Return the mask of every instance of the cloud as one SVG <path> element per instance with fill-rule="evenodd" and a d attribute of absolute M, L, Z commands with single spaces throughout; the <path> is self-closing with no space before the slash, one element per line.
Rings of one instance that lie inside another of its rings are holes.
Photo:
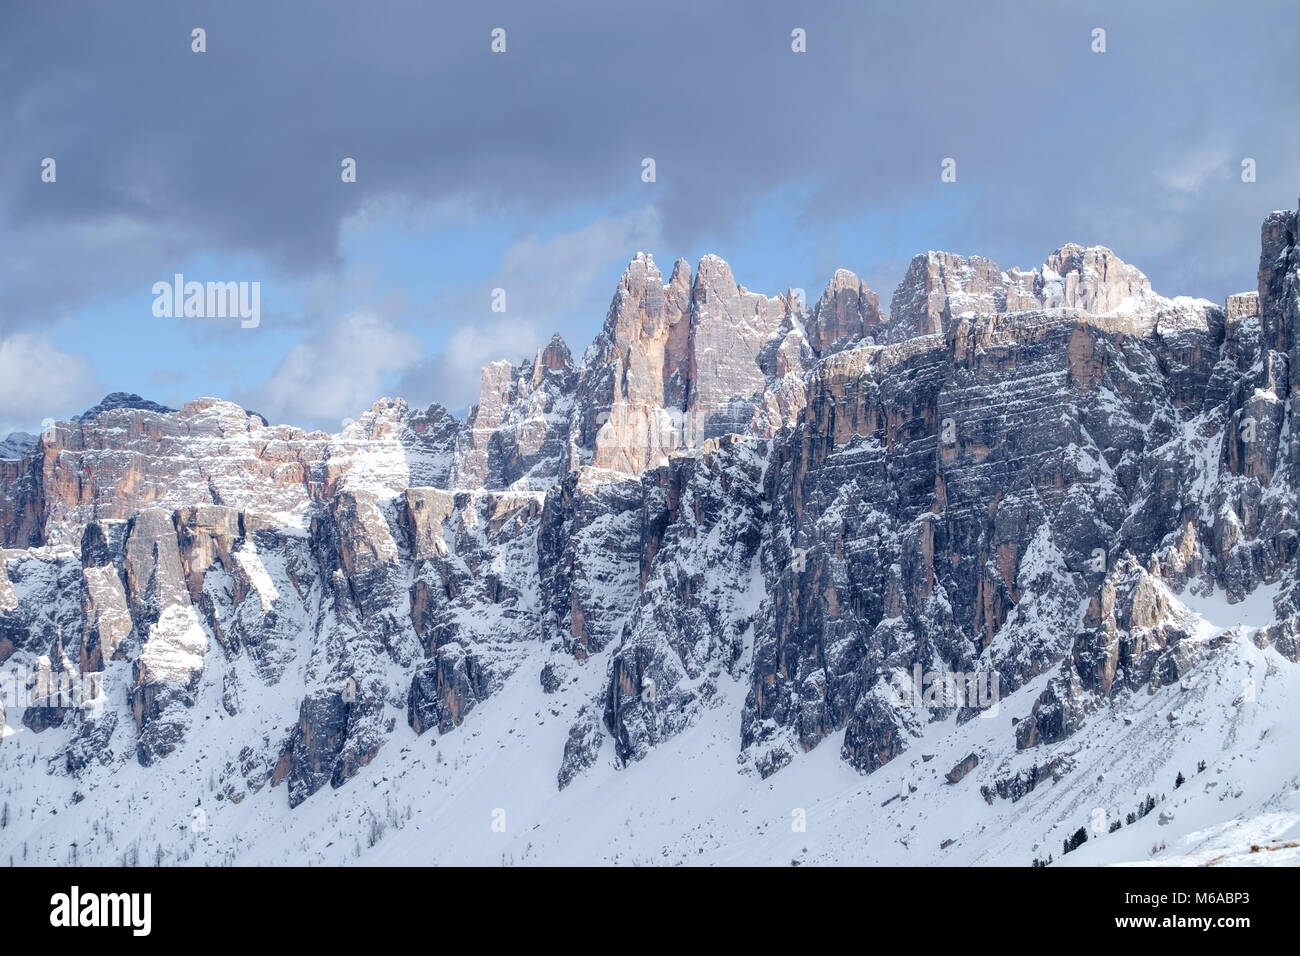
<path fill-rule="evenodd" d="M 504 359 L 514 362 L 523 357 L 533 344 L 543 342 L 544 328 L 534 320 L 505 317 L 456 327 L 440 350 L 408 368 L 397 383 L 397 392 L 414 405 L 421 406 L 436 402 L 459 414 L 478 399 L 482 366 Z"/>
<path fill-rule="evenodd" d="M 1174 157 L 1170 165 L 1158 173 L 1158 179 L 1167 190 L 1176 193 L 1197 193 L 1213 179 L 1228 179 L 1234 176 L 1234 162 L 1226 144 L 1222 142 L 1209 142 L 1185 151 Z"/>
<path fill-rule="evenodd" d="M 1243 154 L 1260 160 L 1260 187 L 1249 193 L 1225 175 L 1215 202 L 1183 207 L 1178 232 L 1188 237 L 1257 224 L 1264 211 L 1286 201 L 1300 171 L 1300 131 L 1286 122 L 1292 93 L 1265 66 L 1286 61 L 1295 18 L 1290 4 L 1260 0 L 1230 11 L 1199 0 L 1120 6 L 1107 10 L 1108 53 L 1089 52 L 1094 15 L 1065 3 L 1046 2 L 1030 16 L 1014 1 L 943 5 L 926 17 L 909 7 L 832 0 L 796 10 L 776 0 L 664 1 L 650 18 L 639 5 L 500 3 L 489 21 L 472 5 L 446 9 L 414 4 L 362 19 L 330 13 L 352 7 L 322 0 L 305 19 L 290 5 L 235 1 L 207 11 L 208 53 L 189 52 L 190 14 L 167 3 L 134 18 L 107 6 L 18 5 L 0 35 L 0 82 L 14 104 L 0 120 L 0 323 L 32 322 L 123 283 L 129 289 L 191 255 L 247 255 L 295 278 L 345 266 L 340 236 L 406 210 L 459 208 L 530 221 L 581 205 L 623 209 L 630 194 L 655 202 L 663 235 L 675 249 L 708 237 L 724 246 L 763 197 L 796 184 L 812 185 L 800 229 L 821 229 L 883 207 L 926 214 L 942 156 L 958 159 L 959 183 L 995 198 L 993 219 L 971 205 L 937 240 L 977 251 L 1024 242 L 1045 250 L 1079 231 L 1085 214 L 1121 216 L 1211 175 L 1203 164 L 1180 168 L 1164 160 L 1218 142 L 1235 170 Z M 508 52 L 490 54 L 487 33 L 498 20 L 508 31 Z M 46 154 L 59 160 L 58 183 L 40 183 L 38 162 Z M 1252 53 L 1228 72 L 1208 67 L 1234 48 Z M 342 184 L 338 165 L 344 156 L 357 159 L 358 182 Z M 807 53 L 790 51 L 792 21 L 807 30 Z M 657 182 L 641 183 L 641 159 L 657 160 Z M 904 260 L 919 249 L 894 249 L 883 235 L 881 255 Z M 1249 250 L 1234 256 L 1233 269 L 1249 271 Z M 1157 273 L 1144 248 L 1130 256 Z M 1154 158 L 1168 168 L 1164 181 L 1150 168 Z"/>
<path fill-rule="evenodd" d="M 185 381 L 186 377 L 185 374 L 175 370 L 160 368 L 155 370 L 149 375 L 149 380 L 151 384 L 163 387 L 178 385 Z"/>
<path fill-rule="evenodd" d="M 611 260 L 623 261 L 637 250 L 652 251 L 663 243 L 660 214 L 654 206 L 648 205 L 626 214 L 598 219 L 578 229 L 543 240 L 532 235 L 515 243 L 504 253 L 502 267 L 486 286 L 507 290 L 509 309 L 531 316 L 554 316 L 584 304 L 594 292 L 607 297 L 613 288 L 593 289 L 595 281 L 606 274 Z"/>
<path fill-rule="evenodd" d="M 624 214 L 599 218 L 578 228 L 544 239 L 532 234 L 512 244 L 503 255 L 501 266 L 487 281 L 461 291 L 437 304 L 440 314 L 453 316 L 478 315 L 482 317 L 456 323 L 441 349 L 405 371 L 398 385 L 398 392 L 419 406 L 434 401 L 458 412 L 477 400 L 482 366 L 497 360 L 519 361 L 545 345 L 553 333 L 563 334 L 578 354 L 586 343 L 575 344 L 574 337 L 586 333 L 592 315 L 603 315 L 615 286 L 609 275 L 621 269 L 631 250 L 651 250 L 662 243 L 659 210 L 649 204 Z M 490 311 L 495 289 L 505 292 L 506 313 Z"/>
<path fill-rule="evenodd" d="M 87 358 L 60 351 L 46 335 L 19 332 L 0 340 L 0 438 L 15 430 L 35 431 L 44 418 L 70 415 L 94 404 L 104 393 Z"/>
<path fill-rule="evenodd" d="M 244 405 L 265 415 L 269 420 L 337 431 L 343 418 L 355 418 L 383 396 L 392 377 L 420 361 L 420 342 L 387 320 L 372 314 L 358 313 L 347 316 L 292 347 L 263 386 L 243 398 Z"/>

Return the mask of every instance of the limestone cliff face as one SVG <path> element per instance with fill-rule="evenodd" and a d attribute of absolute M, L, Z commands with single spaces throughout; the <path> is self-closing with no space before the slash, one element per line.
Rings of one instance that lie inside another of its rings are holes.
<path fill-rule="evenodd" d="M 1287 407 L 1282 410 L 1274 409 L 1271 417 L 1276 420 L 1284 416 L 1294 423 L 1300 401 L 1300 321 L 1300 252 L 1297 248 L 1297 237 L 1300 233 L 1300 214 L 1294 211 L 1274 212 L 1265 220 L 1262 230 L 1257 305 L 1260 323 L 1261 346 L 1277 356 L 1265 353 L 1266 366 L 1264 376 L 1276 395 Z M 1300 431 L 1293 425 L 1289 431 L 1289 439 L 1284 446 L 1283 458 L 1293 484 L 1300 472 Z"/>
<path fill-rule="evenodd" d="M 1145 275 L 1102 246 L 1088 248 L 1069 243 L 1051 254 L 1042 266 L 1030 271 L 1015 269 L 1003 271 L 993 261 L 977 256 L 967 257 L 932 251 L 915 257 L 892 299 L 886 339 L 891 342 L 947 331 L 956 317 L 973 314 L 1013 313 L 1063 308 L 1075 309 L 1097 316 L 1120 314 L 1140 318 L 1166 307 L 1167 301 L 1153 292 Z"/>
<path fill-rule="evenodd" d="M 818 356 L 825 356 L 844 349 L 856 343 L 872 344 L 883 322 L 878 297 L 851 270 L 839 269 L 833 276 L 812 311 L 806 324 L 808 343 Z"/>
<path fill-rule="evenodd" d="M 1258 289 L 1217 304 L 1158 296 L 1141 273 L 1102 247 L 1062 246 L 1037 270 L 1003 270 L 989 260 L 931 252 L 913 259 L 885 317 L 874 294 L 852 272 L 837 271 L 814 306 L 745 290 L 720 258 L 676 263 L 666 281 L 650 256 L 636 255 L 619 282 L 602 330 L 578 363 L 558 337 L 523 362 L 490 364 L 468 420 L 384 398 L 335 436 L 270 424 L 230 403 L 204 398 L 173 412 L 128 396 L 18 443 L 0 461 L 0 663 L 27 668 L 35 695 L 22 724 L 54 738 L 57 771 L 81 776 L 131 759 L 149 766 L 180 758 L 198 721 L 230 722 L 213 786 L 235 803 L 263 787 L 281 787 L 290 806 L 360 775 L 403 722 L 420 735 L 459 733 L 486 699 L 533 680 L 563 708 L 579 692 L 555 781 L 564 787 L 605 754 L 631 762 L 721 707 L 738 732 L 740 768 L 768 775 L 829 738 L 849 765 L 868 773 L 906 753 L 928 720 L 974 714 L 966 703 L 900 707 L 889 688 L 915 670 L 997 673 L 1004 694 L 1039 681 L 1003 744 L 1010 754 L 1067 740 L 1091 711 L 1210 665 L 1220 644 L 1201 635 L 1184 599 L 1212 590 L 1235 602 L 1267 585 L 1274 616 L 1250 638 L 1270 652 L 1300 661 L 1300 426 L 1300 260 L 1294 211 L 1264 221 Z M 98 710 L 69 707 L 53 691 L 86 673 L 103 679 Z"/>
<path fill-rule="evenodd" d="M 611 303 L 604 329 L 586 353 L 573 425 L 574 460 L 633 475 L 661 462 L 685 444 L 684 419 L 690 380 L 689 344 L 691 320 L 690 270 L 684 260 L 678 260 L 666 285 L 652 257 L 640 253 L 630 262 Z"/>
<path fill-rule="evenodd" d="M 914 257 L 904 278 L 894 293 L 890 308 L 889 341 L 896 342 L 919 336 L 942 333 L 953 316 L 968 312 L 995 313 L 1008 311 L 1008 282 L 994 262 L 980 257 L 964 257 L 942 252 L 929 252 Z M 1012 304 L 1017 305 L 1029 292 L 1022 280 L 1013 286 Z"/>
<path fill-rule="evenodd" d="M 572 431 L 573 461 L 632 475 L 665 464 L 675 451 L 698 449 L 709 438 L 736 432 L 771 434 L 785 424 L 802 398 L 798 390 L 783 386 L 787 377 L 798 379 L 813 357 L 798 324 L 793 296 L 772 298 L 748 291 L 736 282 L 727 263 L 715 256 L 705 256 L 692 278 L 687 262 L 678 260 L 666 284 L 652 257 L 640 254 L 629 264 L 613 300 L 604 329 L 585 355 Z"/>
<path fill-rule="evenodd" d="M 26 461 L 2 463 L 10 482 L 0 487 L 0 523 L 5 543 L 68 545 L 77 543 L 85 526 L 95 520 L 125 520 L 147 507 L 173 509 L 199 504 L 230 505 L 298 522 L 312 506 L 346 486 L 373 486 L 390 495 L 413 484 L 445 483 L 450 479 L 453 450 L 461 426 L 437 405 L 427 411 L 410 410 L 402 400 L 383 400 L 336 436 L 285 426 L 267 426 L 262 418 L 228 402 L 205 397 L 173 413 L 133 408 L 111 408 L 92 419 L 51 425 Z"/>
<path fill-rule="evenodd" d="M 714 704 L 730 653 L 715 652 L 713 671 L 694 664 L 695 650 L 661 614 L 664 607 L 701 607 L 719 636 L 730 626 L 752 627 L 753 644 L 736 649 L 749 690 L 742 713 L 742 753 L 764 775 L 837 733 L 844 759 L 867 772 L 902 754 L 916 730 L 917 712 L 892 703 L 892 682 L 915 671 L 997 673 L 1004 694 L 1047 673 L 1052 677 L 1013 745 L 1029 747 L 1066 738 L 1100 699 L 1179 679 L 1224 643 L 1199 641 L 1175 593 L 1189 587 L 1224 590 L 1232 601 L 1265 584 L 1282 585 L 1277 622 L 1255 636 L 1288 657 L 1295 654 L 1296 484 L 1276 476 L 1285 458 L 1287 361 L 1259 338 L 1285 339 L 1287 318 L 1257 322 L 1261 301 L 1283 312 L 1295 286 L 1276 271 L 1294 270 L 1284 217 L 1265 224 L 1263 281 L 1280 291 L 1233 298 L 1225 310 L 1204 301 L 1158 297 L 1141 274 L 1103 248 L 1062 247 L 1039 270 L 1003 272 L 987 260 L 932 254 L 915 259 L 875 345 L 828 353 L 805 377 L 806 401 L 792 426 L 775 440 L 758 471 L 732 466 L 730 502 L 742 510 L 717 523 L 675 510 L 668 524 L 692 527 L 668 567 L 718 567 L 706 549 L 720 532 L 757 525 L 763 531 L 758 549 L 733 545 L 732 573 L 762 573 L 760 613 L 751 619 L 686 580 L 638 612 L 611 669 L 604 721 L 621 756 L 632 760 Z M 852 280 L 842 275 L 822 303 L 852 300 Z M 638 693 L 646 681 L 656 688 L 656 704 Z"/>
<path fill-rule="evenodd" d="M 689 389 L 686 412 L 686 445 L 697 449 L 707 438 L 745 432 L 769 384 L 758 360 L 763 347 L 773 336 L 779 335 L 793 304 L 787 299 L 773 298 L 751 292 L 736 283 L 729 266 L 717 256 L 707 256 L 700 262 L 693 285 L 691 301 L 692 315 L 689 348 Z"/>
<path fill-rule="evenodd" d="M 466 427 L 456 435 L 453 470 L 448 480 L 432 482 L 440 486 L 472 488 L 523 488 L 544 489 L 555 483 L 568 468 L 569 429 L 577 376 L 568 348 L 558 335 L 530 361 L 516 367 L 505 361 L 495 362 L 483 369 L 479 403 L 470 410 Z"/>

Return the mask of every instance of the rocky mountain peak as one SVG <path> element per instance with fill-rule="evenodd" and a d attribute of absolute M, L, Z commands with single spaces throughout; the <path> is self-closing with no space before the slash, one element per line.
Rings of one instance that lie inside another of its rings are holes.
<path fill-rule="evenodd" d="M 1157 299 L 1146 276 L 1137 268 L 1126 263 L 1110 250 L 1101 246 L 1085 247 L 1071 242 L 1051 254 L 1038 272 L 1035 292 L 1043 308 L 1077 308 L 1095 315 L 1145 311 Z"/>
<path fill-rule="evenodd" d="M 805 322 L 809 345 L 820 356 L 842 350 L 853 343 L 873 338 L 882 323 L 878 296 L 850 270 L 838 269 L 833 275 Z"/>
<path fill-rule="evenodd" d="M 886 337 L 891 343 L 947 331 L 957 317 L 1064 309 L 1077 310 L 1093 316 L 1130 316 L 1149 322 L 1172 302 L 1154 293 L 1146 276 L 1106 247 L 1067 243 L 1049 255 L 1043 265 L 1032 270 L 1014 268 L 1004 271 L 990 259 L 932 251 L 914 257 L 892 300 Z M 1209 303 L 1183 299 L 1181 309 L 1195 311 Z"/>
<path fill-rule="evenodd" d="M 902 281 L 891 299 L 888 340 L 894 342 L 945 331 L 952 316 L 968 313 L 989 313 L 1005 311 L 1008 284 L 996 263 L 979 255 L 967 257 L 945 252 L 930 251 L 913 257 Z"/>
<path fill-rule="evenodd" d="M 697 265 L 695 275 L 695 286 L 706 290 L 711 286 L 716 286 L 723 289 L 737 287 L 730 265 L 726 260 L 715 254 L 710 253 L 702 256 Z"/>
<path fill-rule="evenodd" d="M 0 439 L 0 459 L 19 460 L 26 456 L 35 446 L 39 437 L 30 433 L 18 431 L 9 433 L 4 439 Z"/>
<path fill-rule="evenodd" d="M 567 345 L 559 334 L 555 333 L 550 340 L 547 346 L 538 352 L 534 365 L 533 386 L 539 384 L 544 370 L 559 371 L 573 368 L 572 357 Z"/>
<path fill-rule="evenodd" d="M 690 264 L 685 258 L 680 257 L 675 260 L 673 270 L 668 284 L 671 288 L 681 290 L 689 290 L 692 283 L 692 272 Z"/>
<path fill-rule="evenodd" d="M 81 423 L 92 422 L 102 413 L 120 409 L 135 409 L 163 413 L 175 411 L 165 406 L 145 399 L 135 393 L 113 392 L 107 395 L 97 404 L 75 417 L 73 421 Z"/>
<path fill-rule="evenodd" d="M 648 339 L 657 339 L 665 329 L 677 323 L 685 312 L 688 287 L 684 279 L 680 261 L 675 265 L 670 282 L 667 286 L 653 256 L 639 251 L 625 269 L 610 306 L 603 331 L 593 346 L 597 352 L 584 358 L 584 365 L 605 364 L 621 352 Z"/>

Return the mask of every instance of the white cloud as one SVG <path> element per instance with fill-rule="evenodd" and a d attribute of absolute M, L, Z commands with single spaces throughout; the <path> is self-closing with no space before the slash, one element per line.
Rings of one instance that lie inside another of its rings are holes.
<path fill-rule="evenodd" d="M 611 257 L 626 259 L 637 249 L 652 252 L 662 244 L 660 216 L 655 206 L 648 205 L 623 215 L 598 219 L 576 230 L 543 240 L 530 236 L 512 245 L 505 253 L 501 269 L 490 285 L 508 289 L 511 309 L 530 314 L 554 315 L 579 304 L 590 294 L 593 281 L 604 273 L 604 267 Z"/>
<path fill-rule="evenodd" d="M 545 345 L 554 331 L 562 333 L 578 357 L 592 333 L 591 321 L 600 318 L 615 288 L 613 281 L 606 285 L 610 260 L 624 261 L 637 249 L 652 251 L 662 244 L 659 211 L 649 204 L 625 214 L 597 219 L 575 230 L 543 239 L 531 235 L 513 244 L 504 254 L 500 269 L 487 281 L 441 304 L 444 314 L 481 314 L 486 318 L 456 325 L 440 351 L 404 372 L 398 392 L 417 406 L 435 401 L 458 413 L 478 399 L 481 367 L 498 359 L 517 363 Z M 506 290 L 506 313 L 489 312 L 494 288 Z"/>
<path fill-rule="evenodd" d="M 1233 172 L 1234 165 L 1227 149 L 1222 143 L 1202 143 L 1196 148 L 1183 150 L 1171 164 L 1159 172 L 1160 181 L 1165 188 L 1177 193 L 1195 194 L 1214 178 L 1225 178 Z"/>
<path fill-rule="evenodd" d="M 398 386 L 398 392 L 417 406 L 437 402 L 458 413 L 478 399 L 482 366 L 501 359 L 517 362 L 549 337 L 537 321 L 520 318 L 499 317 L 495 320 L 457 326 L 440 351 L 407 370 Z"/>
<path fill-rule="evenodd" d="M 339 320 L 324 330 L 293 346 L 267 381 L 246 403 L 274 422 L 309 423 L 337 431 L 343 418 L 356 418 L 384 394 L 388 379 L 419 361 L 421 350 L 419 340 L 372 313 L 356 313 Z"/>
<path fill-rule="evenodd" d="M 529 235 L 506 250 L 499 270 L 487 281 L 459 291 L 435 305 L 440 317 L 479 317 L 455 322 L 440 349 L 426 356 L 418 340 L 385 316 L 406 312 L 402 296 L 337 322 L 293 347 L 261 389 L 243 397 L 243 403 L 275 421 L 337 429 L 343 418 L 355 418 L 384 394 L 402 396 L 418 407 L 436 401 L 458 413 L 477 400 L 482 366 L 497 360 L 519 361 L 547 343 L 553 331 L 575 333 L 575 316 L 587 325 L 613 290 L 596 284 L 606 279 L 610 258 L 624 259 L 636 248 L 652 249 L 660 244 L 659 214 L 652 205 L 625 214 L 596 220 L 580 228 L 545 239 Z M 353 276 L 318 284 L 309 290 L 309 312 L 325 311 L 340 290 L 365 277 Z M 506 313 L 491 312 L 493 289 L 506 290 Z M 364 282 L 355 290 L 365 295 Z"/>
<path fill-rule="evenodd" d="M 15 430 L 37 431 L 42 418 L 65 416 L 93 404 L 104 393 L 87 358 L 60 351 L 47 336 L 19 331 L 0 340 L 0 438 Z"/>

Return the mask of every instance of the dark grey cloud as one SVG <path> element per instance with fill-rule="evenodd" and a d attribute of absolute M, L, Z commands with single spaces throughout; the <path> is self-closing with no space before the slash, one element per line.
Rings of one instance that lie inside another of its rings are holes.
<path fill-rule="evenodd" d="M 862 269 L 903 262 L 921 243 L 1032 266 L 1064 241 L 1104 242 L 1148 272 L 1159 290 L 1220 297 L 1254 275 L 1252 236 L 1266 210 L 1294 204 L 1300 179 L 1300 132 L 1294 119 L 1294 40 L 1300 21 L 1294 2 L 1044 3 L 678 2 L 653 3 L 223 3 L 5 4 L 0 19 L 0 320 L 7 329 L 93 297 L 142 287 L 192 253 L 249 253 L 290 277 L 342 269 L 339 224 L 369 203 L 423 204 L 451 198 L 525 222 L 578 202 L 634 208 L 647 202 L 639 176 L 642 156 L 657 159 L 654 194 L 668 253 L 705 235 L 724 241 L 766 195 L 792 185 L 812 190 L 797 224 L 813 232 L 881 210 L 907 224 L 899 235 L 863 237 L 877 261 L 846 263 Z M 39 161 L 48 154 L 60 163 L 57 189 L 39 183 Z M 341 157 L 356 156 L 361 176 L 354 188 L 338 182 Z M 1258 160 L 1259 182 L 1241 184 L 1238 164 L 1245 155 Z M 958 184 L 938 184 L 939 160 L 958 160 Z M 191 54 L 189 35 L 195 25 L 206 28 L 208 53 Z M 489 30 L 508 30 L 508 53 L 489 53 Z M 807 29 L 808 53 L 790 53 L 790 29 Z M 1091 28 L 1107 29 L 1107 53 L 1089 52 Z"/>

